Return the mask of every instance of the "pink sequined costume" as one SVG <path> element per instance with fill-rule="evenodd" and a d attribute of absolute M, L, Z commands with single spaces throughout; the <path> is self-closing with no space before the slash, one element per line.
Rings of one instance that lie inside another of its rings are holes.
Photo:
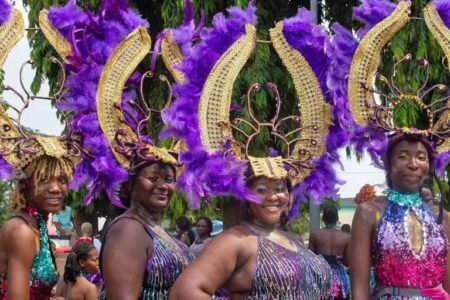
<path fill-rule="evenodd" d="M 397 192 L 391 192 L 382 218 L 373 236 L 372 253 L 372 262 L 374 267 L 376 287 L 373 299 L 430 299 L 420 295 L 423 288 L 433 288 L 444 282 L 446 258 L 448 249 L 448 241 L 447 236 L 442 225 L 436 222 L 436 218 L 427 206 L 421 202 L 420 196 L 417 195 L 418 199 L 414 204 L 401 202 L 402 194 Z M 416 216 L 422 235 L 422 241 L 418 254 L 413 249 L 412 240 L 408 227 L 408 216 Z"/>

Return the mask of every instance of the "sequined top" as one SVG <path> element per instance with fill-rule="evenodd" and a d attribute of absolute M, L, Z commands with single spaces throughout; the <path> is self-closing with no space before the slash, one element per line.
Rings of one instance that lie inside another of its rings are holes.
<path fill-rule="evenodd" d="M 166 235 L 159 235 L 153 230 L 142 223 L 143 228 L 151 238 L 153 242 L 153 250 L 152 255 L 147 262 L 145 275 L 140 294 L 138 300 L 157 299 L 167 299 L 169 291 L 177 278 L 181 273 L 193 259 L 189 251 L 189 248 L 183 243 L 170 236 L 171 240 L 167 240 Z M 116 219 L 114 223 L 122 219 L 129 218 L 124 216 Z M 100 260 L 102 261 L 102 251 L 101 250 Z M 102 299 L 107 299 L 104 295 Z"/>
<path fill-rule="evenodd" d="M 402 196 L 391 192 L 388 199 L 383 216 L 373 235 L 372 250 L 372 261 L 377 287 L 392 287 L 418 289 L 435 287 L 444 282 L 446 258 L 448 247 L 447 236 L 442 224 L 437 224 L 435 217 L 427 206 L 420 200 L 412 201 L 401 201 Z M 400 296 L 392 299 L 426 299 L 421 297 L 410 298 Z"/>
<path fill-rule="evenodd" d="M 332 274 L 332 296 L 336 299 L 344 299 L 348 297 L 350 293 L 350 278 L 348 273 L 344 264 L 344 257 L 341 255 L 323 255 L 324 258 L 330 266 Z"/>
<path fill-rule="evenodd" d="M 57 274 L 55 261 L 49 241 L 46 223 L 43 217 L 39 217 L 38 220 L 40 239 L 40 248 L 38 253 L 33 260 L 30 275 L 30 300 L 46 300 L 51 298 L 51 291 L 58 281 L 58 274 Z M 0 299 L 4 300 L 8 299 L 7 290 L 7 274 L 0 274 Z M 25 219 L 20 216 L 13 216 L 16 217 L 21 218 L 28 223 Z"/>
<path fill-rule="evenodd" d="M 290 299 L 301 300 L 320 299 L 330 294 L 331 285 L 331 271 L 325 260 L 321 257 L 316 255 L 299 243 L 297 243 L 298 251 L 292 251 L 270 240 L 258 235 L 258 248 L 256 268 L 252 278 L 252 287 L 250 291 L 242 293 L 240 299 L 259 299 L 263 300 L 274 299 Z"/>

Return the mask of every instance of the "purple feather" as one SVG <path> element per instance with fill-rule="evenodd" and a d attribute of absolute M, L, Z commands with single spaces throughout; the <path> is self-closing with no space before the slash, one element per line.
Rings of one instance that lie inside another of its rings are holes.
<path fill-rule="evenodd" d="M 14 170 L 13 166 L 6 161 L 3 157 L 0 157 L 0 180 L 9 180 L 13 178 L 15 173 Z"/>
<path fill-rule="evenodd" d="M 445 169 L 450 162 L 450 152 L 446 152 L 444 153 L 438 154 L 435 160 L 435 170 L 437 175 L 441 178 L 443 178 L 444 177 Z"/>
<path fill-rule="evenodd" d="M 353 15 L 355 19 L 360 21 L 364 23 L 364 26 L 358 32 L 358 36 L 362 38 L 371 28 L 391 14 L 396 8 L 396 4 L 391 2 L 387 0 L 363 0 L 360 5 L 353 10 Z"/>
<path fill-rule="evenodd" d="M 447 27 L 450 28 L 450 2 L 447 0 L 434 0 L 433 2 L 442 20 Z"/>
<path fill-rule="evenodd" d="M 0 0 L 0 26 L 4 24 L 10 18 L 12 9 L 11 5 L 9 4 L 7 0 Z"/>
<path fill-rule="evenodd" d="M 51 8 L 49 12 L 49 18 L 53 25 L 71 44 L 73 52 L 69 57 L 69 62 L 65 67 L 68 72 L 67 85 L 70 91 L 66 94 L 65 101 L 58 104 L 59 109 L 74 114 L 69 126 L 72 132 L 80 135 L 82 147 L 88 151 L 90 155 L 85 155 L 75 171 L 71 187 L 77 189 L 84 185 L 89 190 L 84 203 L 88 205 L 101 191 L 105 190 L 110 200 L 114 205 L 122 207 L 118 194 L 121 183 L 127 179 L 127 171 L 119 165 L 110 149 L 109 144 L 101 129 L 97 118 L 96 93 L 101 73 L 109 57 L 118 44 L 139 26 L 148 26 L 147 22 L 142 19 L 133 11 L 128 8 L 126 0 L 103 1 L 98 14 L 82 10 L 76 6 L 75 1 L 71 0 L 66 6 Z M 124 93 L 122 99 L 122 107 L 125 120 L 130 127 L 135 129 L 143 116 L 130 106 L 129 100 L 136 96 L 132 93 Z M 136 84 L 136 73 L 128 82 L 128 86 Z"/>

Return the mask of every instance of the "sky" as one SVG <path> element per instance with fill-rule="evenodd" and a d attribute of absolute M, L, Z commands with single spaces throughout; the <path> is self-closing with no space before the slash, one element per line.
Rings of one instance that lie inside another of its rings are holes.
<path fill-rule="evenodd" d="M 364 184 L 380 185 L 385 182 L 385 175 L 383 171 L 372 166 L 370 159 L 366 154 L 360 163 L 356 161 L 355 157 L 348 159 L 345 154 L 345 150 L 340 151 L 343 170 L 338 166 L 336 168 L 338 178 L 346 182 L 339 188 L 340 197 L 345 198 L 353 198 Z M 23 114 L 21 123 L 25 126 L 38 130 L 42 133 L 50 135 L 60 135 L 64 127 L 56 117 L 56 110 L 52 108 L 49 101 L 41 100 L 35 100 Z M 21 65 L 29 59 L 29 46 L 26 38 L 24 36 L 11 52 L 4 65 L 5 77 L 4 84 L 9 85 L 18 90 L 20 90 L 19 70 Z M 21 107 L 21 100 L 10 92 L 5 91 L 3 97 L 11 104 L 17 108 Z M 34 72 L 29 65 L 24 70 L 23 78 L 24 86 L 30 86 Z M 47 96 L 48 92 L 48 88 L 44 85 L 40 93 L 41 96 Z M 23 10 L 22 5 L 22 0 L 16 1 L 15 7 Z M 11 109 L 7 111 L 13 115 Z M 27 22 L 26 16 L 24 21 Z"/>

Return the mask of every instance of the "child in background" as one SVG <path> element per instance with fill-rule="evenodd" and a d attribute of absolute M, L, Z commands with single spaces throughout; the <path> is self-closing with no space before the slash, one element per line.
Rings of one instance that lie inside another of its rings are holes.
<path fill-rule="evenodd" d="M 57 285 L 56 294 L 57 297 L 62 297 L 67 300 L 85 299 L 86 300 L 96 300 L 98 296 L 97 287 L 87 279 L 84 276 L 88 274 L 95 274 L 99 272 L 98 261 L 98 253 L 92 243 L 78 243 L 73 247 L 71 252 L 67 258 L 63 279 L 60 279 Z"/>

